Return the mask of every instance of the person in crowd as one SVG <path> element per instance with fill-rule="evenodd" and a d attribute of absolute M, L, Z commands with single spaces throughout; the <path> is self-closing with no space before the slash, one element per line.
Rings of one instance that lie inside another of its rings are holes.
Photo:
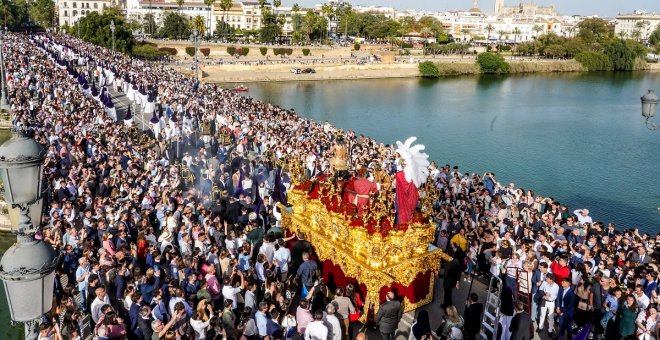
<path fill-rule="evenodd" d="M 410 330 L 410 334 L 408 338 L 410 340 L 420 340 L 431 336 L 431 329 L 428 312 L 425 310 L 421 310 L 418 314 L 416 320 L 412 325 Z"/>
<path fill-rule="evenodd" d="M 464 329 L 465 329 L 464 336 L 466 340 L 476 340 L 478 335 L 481 328 L 482 317 L 484 310 L 484 305 L 478 301 L 479 297 L 476 293 L 471 293 L 467 302 L 467 306 L 464 311 L 463 317 L 465 322 Z"/>
<path fill-rule="evenodd" d="M 402 316 L 402 307 L 400 302 L 395 299 L 394 292 L 391 291 L 386 294 L 386 303 L 381 304 L 375 317 L 375 322 L 381 335 L 384 340 L 394 340 L 394 335 Z"/>
<path fill-rule="evenodd" d="M 459 315 L 457 310 L 455 306 L 448 306 L 446 309 L 447 318 L 436 331 L 439 336 L 444 339 L 451 339 L 455 338 L 457 331 L 462 335 L 462 331 L 461 331 L 464 327 L 464 321 L 463 317 Z"/>
<path fill-rule="evenodd" d="M 511 339 L 516 340 L 530 340 L 534 338 L 533 321 L 528 313 L 526 313 L 524 304 L 519 300 L 515 305 L 516 314 L 512 320 L 508 330 L 511 332 Z"/>

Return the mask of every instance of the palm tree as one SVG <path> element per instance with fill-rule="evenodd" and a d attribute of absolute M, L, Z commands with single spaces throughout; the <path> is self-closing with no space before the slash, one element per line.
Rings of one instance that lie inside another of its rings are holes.
<path fill-rule="evenodd" d="M 179 12 L 181 12 L 182 7 L 184 3 L 184 0 L 176 0 L 176 2 L 179 8 Z"/>
<path fill-rule="evenodd" d="M 208 33 L 209 33 L 208 37 L 210 40 L 211 28 L 211 18 L 212 6 L 215 2 L 217 0 L 203 0 L 204 4 L 207 6 L 208 10 L 208 26 L 209 28 Z"/>
<path fill-rule="evenodd" d="M 514 28 L 512 32 L 514 35 L 514 44 L 517 43 L 517 39 L 518 35 L 522 34 L 521 33 L 521 30 L 517 27 L 515 28 Z"/>
<path fill-rule="evenodd" d="M 200 15 L 196 15 L 190 23 L 191 27 L 191 29 L 197 29 L 198 34 L 199 36 L 203 36 L 205 34 L 206 30 L 205 19 Z"/>
<path fill-rule="evenodd" d="M 233 0 L 221 0 L 220 5 L 220 6 L 224 13 L 223 20 L 223 22 L 226 22 L 226 18 L 228 10 L 233 6 Z"/>
<path fill-rule="evenodd" d="M 281 8 L 282 2 L 281 0 L 274 0 L 273 2 L 273 6 L 275 11 L 274 13 L 277 17 L 277 11 L 280 6 Z"/>
<path fill-rule="evenodd" d="M 487 36 L 487 40 L 491 39 L 490 38 L 490 34 L 495 30 L 495 28 L 492 24 L 488 24 L 485 28 L 486 31 L 488 35 Z"/>
<path fill-rule="evenodd" d="M 636 29 L 632 32 L 631 37 L 636 40 L 641 40 L 641 35 L 642 37 L 641 31 L 638 29 Z"/>
<path fill-rule="evenodd" d="M 467 36 L 471 35 L 470 34 L 470 30 L 465 28 L 464 28 L 459 31 L 462 33 L 464 41 L 467 41 L 466 35 Z"/>
<path fill-rule="evenodd" d="M 506 35 L 507 33 L 507 32 L 503 30 L 499 30 L 495 33 L 497 33 L 499 37 L 499 40 L 498 38 L 500 45 L 502 41 L 502 36 Z"/>
<path fill-rule="evenodd" d="M 543 31 L 543 26 L 541 25 L 537 25 L 533 26 L 532 30 L 536 32 L 536 38 L 538 38 L 540 32 Z"/>
<path fill-rule="evenodd" d="M 626 32 L 622 30 L 623 31 L 619 31 L 618 35 L 622 40 L 626 38 L 627 34 Z"/>
<path fill-rule="evenodd" d="M 292 7 L 292 12 L 296 13 L 300 11 L 300 9 L 301 9 L 299 4 L 298 3 L 294 3 Z"/>

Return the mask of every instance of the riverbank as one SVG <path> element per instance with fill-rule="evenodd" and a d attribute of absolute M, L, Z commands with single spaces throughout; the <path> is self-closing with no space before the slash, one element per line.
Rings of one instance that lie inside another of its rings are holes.
<path fill-rule="evenodd" d="M 410 78 L 419 77 L 418 63 L 407 63 L 385 64 L 378 63 L 361 65 L 351 64 L 305 64 L 299 63 L 268 65 L 237 64 L 217 65 L 204 65 L 200 67 L 203 81 L 219 83 L 234 83 L 294 81 L 352 80 L 365 79 Z M 547 73 L 562 72 L 583 72 L 587 71 L 581 64 L 574 60 L 545 60 L 523 61 L 516 60 L 509 62 L 511 74 Z M 446 61 L 435 61 L 442 76 L 465 75 L 477 75 L 482 73 L 475 61 L 448 60 Z M 291 73 L 291 68 L 313 68 L 317 73 L 299 74 Z M 191 74 L 190 66 L 184 65 L 171 65 L 173 69 L 185 73 Z M 660 72 L 660 64 L 647 64 L 646 72 Z"/>

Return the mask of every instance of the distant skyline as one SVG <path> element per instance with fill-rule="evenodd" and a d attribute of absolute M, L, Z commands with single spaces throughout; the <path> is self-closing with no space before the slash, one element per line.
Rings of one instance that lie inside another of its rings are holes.
<path fill-rule="evenodd" d="M 656 0 L 628 0 L 624 1 L 616 0 L 523 0 L 523 2 L 532 2 L 541 5 L 554 5 L 559 13 L 563 15 L 598 15 L 604 17 L 612 17 L 619 14 L 630 13 L 634 10 L 645 10 L 652 12 L 660 13 L 660 1 Z M 396 8 L 398 10 L 410 9 L 438 11 L 468 9 L 471 7 L 473 0 L 438 0 L 434 1 L 426 0 L 409 0 L 405 1 L 397 0 L 347 0 L 354 5 L 379 5 Z M 291 6 L 296 2 L 304 7 L 310 7 L 316 4 L 326 2 L 315 0 L 283 0 L 283 6 Z M 490 13 L 494 12 L 494 4 L 495 0 L 478 0 L 478 5 L 483 12 Z M 520 0 L 505 0 L 506 6 L 511 6 L 520 3 Z"/>

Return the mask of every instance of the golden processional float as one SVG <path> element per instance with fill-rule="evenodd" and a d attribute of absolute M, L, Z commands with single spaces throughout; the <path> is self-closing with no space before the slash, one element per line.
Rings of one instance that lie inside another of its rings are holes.
<path fill-rule="evenodd" d="M 403 303 L 404 312 L 411 311 L 432 302 L 436 277 L 442 260 L 450 261 L 451 257 L 432 245 L 436 228 L 430 217 L 434 201 L 440 197 L 437 189 L 429 180 L 420 187 L 421 212 L 416 213 L 412 221 L 404 225 L 395 224 L 394 195 L 387 192 L 380 192 L 369 196 L 368 211 L 360 215 L 353 204 L 347 198 L 346 193 L 351 191 L 351 181 L 336 180 L 331 177 L 320 177 L 314 182 L 305 179 L 303 162 L 289 160 L 280 163 L 291 176 L 292 188 L 287 195 L 288 202 L 292 205 L 292 211 L 282 213 L 282 225 L 288 232 L 297 233 L 302 232 L 314 248 L 316 259 L 322 263 L 324 281 L 333 281 L 338 286 L 344 286 L 349 283 L 357 284 L 364 298 L 365 311 L 360 320 L 365 323 L 371 311 L 375 316 L 388 291 L 392 290 Z"/>

